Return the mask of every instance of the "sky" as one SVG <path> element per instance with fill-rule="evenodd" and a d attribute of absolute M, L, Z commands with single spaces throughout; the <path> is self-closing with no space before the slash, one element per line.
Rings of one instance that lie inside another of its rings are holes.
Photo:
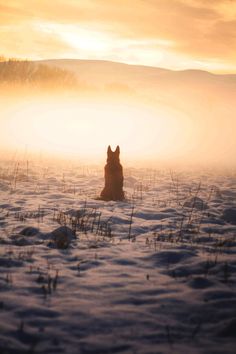
<path fill-rule="evenodd" d="M 236 73 L 236 0 L 55 0 L 51 1 L 45 0 L 10 0 L 4 1 L 0 0 L 0 56 L 33 59 L 64 58 L 95 59 L 116 61 L 131 64 L 146 65 L 179 70 L 192 68 L 224 73 Z"/>

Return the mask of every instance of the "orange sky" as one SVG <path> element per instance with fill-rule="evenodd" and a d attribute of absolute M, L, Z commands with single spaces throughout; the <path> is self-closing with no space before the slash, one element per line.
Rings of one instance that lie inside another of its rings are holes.
<path fill-rule="evenodd" d="M 61 58 L 102 59 L 177 69 L 196 68 L 219 72 L 236 72 L 236 0 L 51 0 L 10 0 L 4 1 L 0 0 L 0 55 L 32 59 Z"/>

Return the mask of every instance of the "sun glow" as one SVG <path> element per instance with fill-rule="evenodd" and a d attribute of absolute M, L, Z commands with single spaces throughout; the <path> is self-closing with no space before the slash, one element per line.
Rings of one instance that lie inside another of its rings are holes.
<path fill-rule="evenodd" d="M 111 103 L 107 104 L 99 102 L 76 102 L 73 100 L 68 100 L 62 103 L 50 101 L 31 101 L 11 109 L 4 113 L 5 119 L 1 124 L 1 139 L 3 144 L 19 149 L 23 150 L 27 147 L 28 151 L 51 153 L 59 155 L 84 158 L 89 156 L 93 160 L 99 157 L 104 159 L 104 150 L 109 143 L 114 146 L 121 145 L 126 157 L 131 158 L 135 156 L 143 159 L 155 156 L 165 156 L 171 153 L 169 141 L 175 142 L 175 150 L 176 152 L 182 148 L 180 143 L 177 142 L 180 132 L 183 136 L 183 126 L 180 122 L 176 124 L 172 117 L 165 112 L 157 112 L 153 109 L 143 106 L 133 106 L 127 103 Z"/>
<path fill-rule="evenodd" d="M 95 51 L 103 51 L 108 49 L 108 40 L 105 34 L 97 33 L 99 32 L 84 29 L 67 26 L 66 30 L 62 31 L 60 31 L 60 35 L 61 39 L 68 43 L 72 47 L 77 50 L 84 50 L 89 52 L 90 51 L 94 52 Z"/>

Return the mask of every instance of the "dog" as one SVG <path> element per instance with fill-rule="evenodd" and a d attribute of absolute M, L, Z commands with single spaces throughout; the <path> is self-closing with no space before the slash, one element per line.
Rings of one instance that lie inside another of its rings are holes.
<path fill-rule="evenodd" d="M 105 173 L 105 186 L 101 193 L 100 198 L 103 200 L 108 201 L 112 200 L 113 201 L 121 201 L 125 199 L 123 188 L 123 179 L 124 181 L 123 173 L 123 169 L 119 159 L 120 153 L 120 148 L 118 145 L 113 153 L 109 144 L 107 151 L 107 162 L 104 169 Z"/>

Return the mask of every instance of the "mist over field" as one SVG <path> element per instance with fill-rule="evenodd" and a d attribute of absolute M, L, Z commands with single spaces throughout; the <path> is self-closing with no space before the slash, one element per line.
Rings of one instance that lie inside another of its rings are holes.
<path fill-rule="evenodd" d="M 236 342 L 236 94 L 236 1 L 228 0 L 105 0 L 19 0 L 0 0 L 0 354 L 235 354 Z"/>
<path fill-rule="evenodd" d="M 34 83 L 8 82 L 2 86 L 1 106 L 0 212 L 0 352 L 8 354 L 43 353 L 83 354 L 88 353 L 152 354 L 161 353 L 220 353 L 235 354 L 235 348 L 236 260 L 236 189 L 233 130 L 233 116 L 225 100 L 214 104 L 228 114 L 228 123 L 216 119 L 213 108 L 206 118 L 198 113 L 203 111 L 204 104 L 193 106 L 194 101 L 191 90 L 183 89 L 188 99 L 174 103 L 181 90 L 177 83 L 172 88 L 174 95 L 166 86 L 161 100 L 156 100 L 153 88 L 137 85 L 140 91 L 113 84 L 113 90 L 102 85 L 95 88 L 86 84 L 87 91 L 81 90 L 82 84 L 63 85 L 64 71 L 61 80 L 57 80 L 57 85 L 37 79 Z M 106 167 L 104 172 L 108 144 L 121 146 L 120 161 L 123 166 L 122 187 L 122 200 L 104 200 L 101 193 L 106 185 Z M 172 99 L 172 106 L 163 103 L 169 94 Z M 203 77 L 212 78 L 211 74 L 203 73 Z M 199 101 L 205 101 L 201 91 Z M 209 107 L 209 96 L 204 105 Z"/>
<path fill-rule="evenodd" d="M 84 60 L 46 60 L 33 62 L 32 61 L 0 61 L 0 106 L 1 110 L 0 125 L 0 145 L 2 152 L 21 156 L 25 153 L 63 158 L 80 159 L 89 163 L 103 163 L 105 150 L 108 144 L 121 146 L 124 161 L 130 164 L 135 163 L 153 166 L 160 164 L 214 166 L 236 166 L 236 141 L 234 137 L 236 126 L 234 101 L 236 96 L 236 74 L 213 74 L 205 71 L 195 70 L 178 71 L 104 61 Z"/>

